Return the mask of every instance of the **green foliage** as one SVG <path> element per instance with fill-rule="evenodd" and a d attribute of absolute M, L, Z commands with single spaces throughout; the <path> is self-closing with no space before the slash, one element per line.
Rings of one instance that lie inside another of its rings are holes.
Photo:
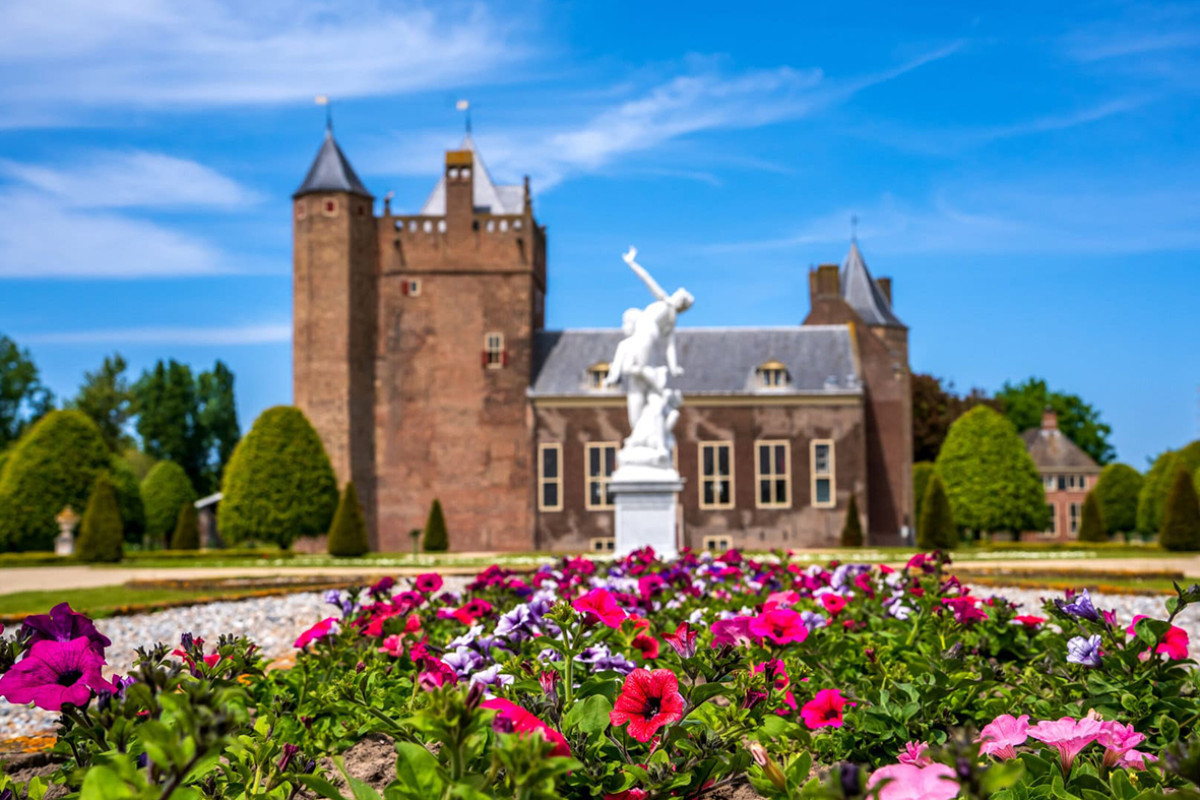
<path fill-rule="evenodd" d="M 102 472 L 96 479 L 81 522 L 76 551 L 79 560 L 91 563 L 118 563 L 123 555 L 123 527 L 115 493 L 108 473 Z"/>
<path fill-rule="evenodd" d="M 430 509 L 423 535 L 423 551 L 428 552 L 444 552 L 449 549 L 448 534 L 445 520 L 440 500 L 434 499 Z"/>
<path fill-rule="evenodd" d="M 1138 502 L 1137 529 L 1145 535 L 1151 535 L 1157 532 L 1161 526 L 1166 502 L 1177 468 L 1182 467 L 1190 473 L 1200 468 L 1200 439 L 1176 451 L 1166 451 L 1158 456 L 1145 476 Z"/>
<path fill-rule="evenodd" d="M 1110 534 L 1118 534 L 1135 530 L 1137 523 L 1138 498 L 1143 484 L 1143 476 L 1131 466 L 1121 463 L 1111 463 L 1104 467 L 1092 492 L 1096 496 L 1105 525 L 1106 532 Z"/>
<path fill-rule="evenodd" d="M 125 543 L 138 544 L 143 543 L 146 526 L 146 514 L 139 482 L 131 466 L 121 457 L 115 454 L 111 457 L 109 471 L 123 525 Z"/>
<path fill-rule="evenodd" d="M 1058 426 L 1063 434 L 1082 449 L 1099 464 L 1105 465 L 1115 457 L 1115 451 L 1109 441 L 1112 431 L 1111 426 L 1101 421 L 1099 411 L 1076 395 L 1049 390 L 1044 380 L 1032 377 L 1020 384 L 1015 385 L 1006 382 L 996 396 L 1005 415 L 1019 431 L 1040 427 L 1043 413 L 1047 407 L 1052 409 L 1058 414 Z"/>
<path fill-rule="evenodd" d="M 1108 542 L 1108 534 L 1102 508 L 1094 488 L 1085 499 L 1082 510 L 1082 516 L 1078 533 L 1078 540 L 1088 542 Z"/>
<path fill-rule="evenodd" d="M 918 518 L 917 533 L 917 546 L 924 550 L 951 550 L 957 547 L 959 542 L 957 527 L 951 503 L 940 475 L 935 470 L 929 477 L 921 505 L 922 511 Z"/>
<path fill-rule="evenodd" d="M 193 503 L 185 502 L 179 509 L 177 520 L 171 539 L 171 549 L 178 551 L 193 551 L 199 549 L 200 544 L 198 512 Z"/>
<path fill-rule="evenodd" d="M 1190 474 L 1186 469 L 1180 466 L 1176 470 L 1172 485 L 1168 495 L 1158 539 L 1160 546 L 1167 550 L 1178 551 L 1193 551 L 1200 550 L 1200 502 Z"/>
<path fill-rule="evenodd" d="M 937 471 L 943 481 L 958 527 L 984 532 L 1010 531 L 1016 536 L 1023 531 L 1045 529 L 1048 512 L 1041 478 L 1017 431 L 1005 417 L 988 407 L 978 406 L 965 414 L 952 426 L 936 463 Z"/>
<path fill-rule="evenodd" d="M 317 433 L 302 412 L 292 407 L 278 406 L 264 411 L 235 449 L 225 472 L 222 488 L 225 497 L 218 508 L 218 527 L 223 538 L 230 543 L 253 541 L 273 543 L 286 548 L 298 537 L 327 533 L 339 498 L 332 466 Z"/>
<path fill-rule="evenodd" d="M 139 482 L 144 481 L 151 470 L 158 461 L 151 456 L 135 447 L 129 447 L 122 452 L 122 456 L 133 470 Z"/>
<path fill-rule="evenodd" d="M 23 434 L 27 428 L 51 410 L 53 406 L 53 394 L 40 383 L 39 372 L 28 351 L 20 349 L 13 340 L 0 334 L 0 451 L 4 449 Z"/>
<path fill-rule="evenodd" d="M 911 376 L 913 440 L 913 457 L 915 462 L 931 462 L 936 459 L 950 427 L 962 414 L 978 405 L 985 405 L 998 409 L 998 403 L 980 389 L 974 388 L 964 395 L 958 395 L 954 390 L 953 383 L 948 381 L 943 385 L 942 379 L 931 375 L 918 373 Z"/>
<path fill-rule="evenodd" d="M 857 506 L 856 496 L 852 493 L 847 507 L 845 521 L 841 533 L 841 546 L 846 547 L 862 547 L 864 540 L 864 535 L 860 517 Z"/>
<path fill-rule="evenodd" d="M 185 471 L 180 466 L 169 460 L 158 461 L 142 483 L 142 494 L 145 505 L 147 542 L 153 546 L 166 546 L 167 536 L 176 526 L 179 508 L 193 503 L 199 498 Z"/>
<path fill-rule="evenodd" d="M 51 550 L 59 530 L 54 518 L 68 505 L 79 511 L 85 506 L 97 475 L 111 467 L 111 456 L 96 425 L 85 415 L 77 411 L 53 411 L 42 418 L 15 444 L 0 476 L 0 503 L 6 512 L 0 515 L 0 551 Z"/>
<path fill-rule="evenodd" d="M 118 353 L 106 358 L 98 371 L 85 373 L 83 382 L 76 397 L 64 406 L 82 411 L 96 423 L 108 446 L 115 454 L 130 445 L 131 439 L 124 429 L 132 413 L 132 391 L 124 373 L 127 367 L 125 359 Z"/>
<path fill-rule="evenodd" d="M 209 470 L 213 486 L 219 486 L 224 470 L 241 436 L 235 401 L 233 372 L 222 362 L 217 359 L 212 371 L 201 373 L 198 379 L 198 393 L 201 404 L 200 419 L 212 451 Z"/>
<path fill-rule="evenodd" d="M 333 556 L 354 557 L 360 556 L 368 552 L 370 547 L 365 523 L 355 487 L 353 482 L 348 482 L 339 502 L 328 538 L 328 553 Z"/>
<path fill-rule="evenodd" d="M 919 522 L 925 493 L 930 479 L 936 470 L 935 465 L 927 460 L 913 464 L 912 477 L 914 505 L 913 521 L 914 526 Z"/>

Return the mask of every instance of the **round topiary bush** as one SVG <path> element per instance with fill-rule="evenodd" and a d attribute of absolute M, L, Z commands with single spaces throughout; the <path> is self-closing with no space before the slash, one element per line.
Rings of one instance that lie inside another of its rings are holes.
<path fill-rule="evenodd" d="M 1184 467 L 1178 467 L 1166 500 L 1161 527 L 1158 538 L 1160 546 L 1170 551 L 1193 551 L 1200 550 L 1200 503 L 1190 474 Z"/>
<path fill-rule="evenodd" d="M 218 530 L 229 544 L 250 541 L 276 544 L 287 549 L 297 537 L 323 534 L 328 531 L 339 497 L 333 469 L 317 433 L 301 411 L 293 407 L 277 406 L 263 412 L 235 449 L 225 470 L 222 487 L 224 497 L 218 508 Z"/>
<path fill-rule="evenodd" d="M 59 531 L 54 517 L 68 504 L 77 510 L 84 508 L 98 473 L 111 468 L 111 455 L 98 428 L 93 421 L 81 412 L 72 410 L 57 410 L 49 413 L 35 424 L 12 448 L 0 476 L 0 493 L 6 513 L 0 516 L 0 550 L 17 551 L 52 550 L 54 539 Z"/>
<path fill-rule="evenodd" d="M 841 547 L 862 547 L 864 540 L 864 535 L 860 517 L 857 507 L 856 495 L 852 493 L 847 507 L 846 516 L 841 533 Z"/>
<path fill-rule="evenodd" d="M 180 507 L 177 517 L 177 522 L 171 538 L 170 546 L 172 550 L 194 551 L 199 549 L 199 525 L 198 512 L 192 502 L 186 502 Z"/>
<path fill-rule="evenodd" d="M 1114 535 L 1134 531 L 1137 527 L 1137 517 L 1138 499 L 1143 483 L 1143 477 L 1137 470 L 1127 464 L 1113 463 L 1104 467 L 1092 492 L 1097 497 L 1107 534 Z"/>
<path fill-rule="evenodd" d="M 333 556 L 348 557 L 356 557 L 367 553 L 370 548 L 366 526 L 355 487 L 353 482 L 348 482 L 340 500 L 328 538 L 328 553 Z"/>
<path fill-rule="evenodd" d="M 434 499 L 425 526 L 422 545 L 425 552 L 446 552 L 449 548 L 447 527 L 440 500 Z"/>
<path fill-rule="evenodd" d="M 1190 474 L 1200 468 L 1200 439 L 1178 450 L 1165 452 L 1157 458 L 1145 476 L 1139 497 L 1137 524 L 1139 531 L 1147 535 L 1155 533 L 1161 528 L 1168 495 L 1172 487 L 1177 470 L 1181 467 Z"/>
<path fill-rule="evenodd" d="M 142 544 L 144 539 L 146 518 L 144 504 L 138 479 L 132 466 L 121 456 L 114 455 L 111 459 L 109 472 L 122 520 L 124 541 L 129 544 Z"/>
<path fill-rule="evenodd" d="M 75 554 L 83 561 L 92 563 L 109 562 L 118 562 L 122 559 L 124 539 L 123 528 L 116 496 L 111 479 L 107 473 L 102 473 L 97 477 L 83 515 Z"/>
<path fill-rule="evenodd" d="M 152 546 L 165 547 L 169 536 L 176 526 L 181 507 L 192 504 L 198 499 L 196 491 L 183 468 L 174 462 L 163 460 L 154 465 L 142 483 L 141 490 L 145 506 L 147 540 Z"/>

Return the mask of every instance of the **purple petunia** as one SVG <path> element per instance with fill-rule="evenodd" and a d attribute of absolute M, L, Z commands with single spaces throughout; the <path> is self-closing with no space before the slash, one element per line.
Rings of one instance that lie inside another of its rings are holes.
<path fill-rule="evenodd" d="M 1080 636 L 1074 637 L 1067 642 L 1068 655 L 1066 660 L 1070 663 L 1076 663 L 1090 667 L 1099 667 L 1101 662 L 1101 638 L 1098 634 L 1087 638 Z"/>
<path fill-rule="evenodd" d="M 21 705 L 31 703 L 44 710 L 59 711 L 66 702 L 80 707 L 86 706 L 94 691 L 114 692 L 114 687 L 102 677 L 101 668 L 105 663 L 104 658 L 96 652 L 91 641 L 84 635 L 67 642 L 44 640 L 36 642 L 26 657 L 0 677 L 0 695 L 12 703 Z"/>
<path fill-rule="evenodd" d="M 99 633 L 91 619 L 84 615 L 73 611 L 68 604 L 64 602 L 54 607 L 48 615 L 33 615 L 26 617 L 23 624 L 31 634 L 29 641 L 30 646 L 43 641 L 70 642 L 80 637 L 86 637 L 92 650 L 103 658 L 105 648 L 111 645 L 111 640 Z"/>
<path fill-rule="evenodd" d="M 1081 594 L 1074 598 L 1068 596 L 1067 600 L 1055 599 L 1055 604 L 1061 611 L 1075 617 L 1092 621 L 1100 621 L 1101 617 L 1091 600 L 1088 590 L 1084 589 Z"/>

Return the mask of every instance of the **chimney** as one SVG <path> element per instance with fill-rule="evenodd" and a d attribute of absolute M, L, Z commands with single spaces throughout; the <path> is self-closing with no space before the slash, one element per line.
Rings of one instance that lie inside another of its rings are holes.
<path fill-rule="evenodd" d="M 1057 414 L 1053 408 L 1046 408 L 1043 413 L 1042 418 L 1042 423 L 1041 427 L 1043 431 L 1050 431 L 1058 429 Z"/>
<path fill-rule="evenodd" d="M 840 298 L 840 286 L 839 267 L 835 264 L 825 264 L 810 270 L 810 301 L 814 302 L 818 299 L 825 298 Z"/>
<path fill-rule="evenodd" d="M 884 295 L 890 307 L 892 304 L 892 279 L 889 277 L 881 277 L 876 279 L 876 283 Z"/>
<path fill-rule="evenodd" d="M 445 165 L 446 221 L 448 229 L 468 229 L 474 214 L 473 189 L 474 175 L 473 152 L 469 150 L 446 151 Z"/>

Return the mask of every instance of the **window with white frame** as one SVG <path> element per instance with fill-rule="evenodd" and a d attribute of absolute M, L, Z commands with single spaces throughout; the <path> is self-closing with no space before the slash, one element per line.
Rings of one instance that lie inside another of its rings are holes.
<path fill-rule="evenodd" d="M 618 443 L 590 443 L 586 445 L 585 476 L 587 493 L 586 498 L 586 508 L 590 510 L 608 510 L 614 507 L 610 486 L 611 476 L 616 466 L 616 454 L 619 447 Z"/>
<path fill-rule="evenodd" d="M 817 507 L 831 508 L 836 506 L 836 491 L 834 469 L 834 440 L 812 440 L 811 445 L 811 459 L 810 468 L 812 484 L 811 488 L 812 506 Z"/>
<path fill-rule="evenodd" d="M 705 550 L 715 553 L 724 553 L 731 549 L 731 540 L 729 536 L 725 535 L 717 535 L 715 536 L 705 536 L 702 541 L 702 545 Z"/>
<path fill-rule="evenodd" d="M 599 362 L 589 367 L 587 376 L 589 388 L 595 390 L 601 390 L 605 388 L 605 381 L 609 375 L 610 365 L 606 362 Z"/>
<path fill-rule="evenodd" d="M 733 466 L 732 442 L 700 442 L 699 447 L 700 475 L 700 509 L 725 509 L 734 507 Z"/>
<path fill-rule="evenodd" d="M 1069 503 L 1069 532 L 1075 535 L 1078 531 L 1081 513 L 1081 508 L 1082 504 L 1078 503 Z"/>
<path fill-rule="evenodd" d="M 539 511 L 561 511 L 563 507 L 562 478 L 561 464 L 562 456 L 561 444 L 556 443 L 539 444 L 538 499 Z"/>
<path fill-rule="evenodd" d="M 790 487 L 790 443 L 785 440 L 774 441 L 768 440 L 756 441 L 756 479 L 757 485 L 756 506 L 762 508 L 787 508 L 791 506 Z"/>
<path fill-rule="evenodd" d="M 756 372 L 760 388 L 770 389 L 783 388 L 790 382 L 786 365 L 776 360 L 770 360 L 757 367 Z"/>
<path fill-rule="evenodd" d="M 1055 479 L 1053 475 L 1044 475 L 1043 478 L 1044 489 L 1046 492 L 1050 492 L 1054 491 L 1055 485 Z"/>
<path fill-rule="evenodd" d="M 502 333 L 496 332 L 488 332 L 484 338 L 484 364 L 487 368 L 494 369 L 498 369 L 504 366 L 505 359 L 504 342 L 504 337 Z"/>

